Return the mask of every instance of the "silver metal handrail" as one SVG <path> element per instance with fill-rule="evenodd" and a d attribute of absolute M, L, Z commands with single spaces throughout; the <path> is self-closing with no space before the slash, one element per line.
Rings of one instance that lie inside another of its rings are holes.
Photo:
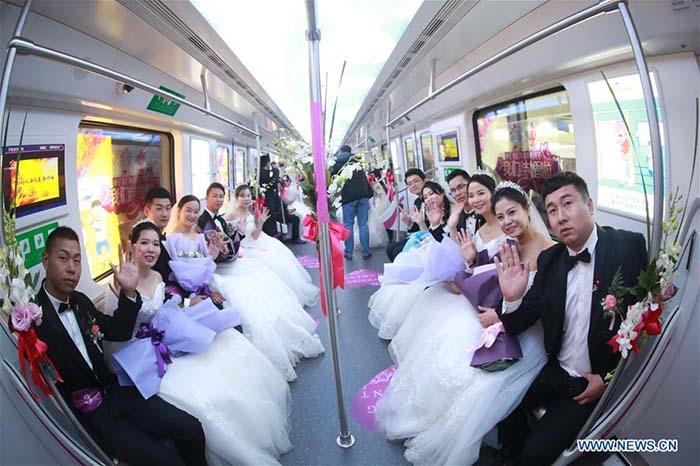
<path fill-rule="evenodd" d="M 623 3 L 627 0 L 602 0 L 596 4 L 559 21 L 547 27 L 508 47 L 464 72 L 419 101 L 408 109 L 387 122 L 386 126 L 392 126 L 410 113 L 423 106 L 437 96 L 445 92 L 466 79 L 501 61 L 510 56 L 536 43 L 561 31 L 600 14 L 613 10 L 619 3 Z"/>
<path fill-rule="evenodd" d="M 8 48 L 13 49 L 36 56 L 76 67 L 95 74 L 124 83 L 152 94 L 178 103 L 191 108 L 237 128 L 254 136 L 261 136 L 258 132 L 206 108 L 139 80 L 114 70 L 67 53 L 37 44 L 23 37 L 15 37 L 8 42 Z"/>
<path fill-rule="evenodd" d="M 650 126 L 654 190 L 653 223 L 650 254 L 655 257 L 660 249 L 662 232 L 661 228 L 664 209 L 663 162 L 659 122 L 654 99 L 652 86 L 640 39 L 638 35 L 627 5 L 627 0 L 600 0 L 598 3 L 571 15 L 549 26 L 506 48 L 475 66 L 467 70 L 392 119 L 387 116 L 387 122 L 384 128 L 389 128 L 413 111 L 429 102 L 435 97 L 445 92 L 466 79 L 501 61 L 519 51 L 568 28 L 606 12 L 618 11 L 621 15 L 630 42 L 641 80 L 647 114 Z"/>
<path fill-rule="evenodd" d="M 660 129 L 652 85 L 641 42 L 627 5 L 627 0 L 600 0 L 597 4 L 590 6 L 539 31 L 514 44 L 461 74 L 443 86 L 428 95 L 393 119 L 390 118 L 388 109 L 385 127 L 388 140 L 391 127 L 411 112 L 431 101 L 435 97 L 445 92 L 466 79 L 501 61 L 517 52 L 561 31 L 606 12 L 619 11 L 628 36 L 641 81 L 647 115 L 650 125 L 654 194 L 650 257 L 656 257 L 660 249 L 664 208 L 663 155 L 661 149 Z M 623 358 L 618 365 L 615 374 L 593 412 L 579 433 L 579 438 L 586 435 L 592 424 L 604 408 L 627 362 Z M 433 84 L 434 77 L 430 76 Z"/>

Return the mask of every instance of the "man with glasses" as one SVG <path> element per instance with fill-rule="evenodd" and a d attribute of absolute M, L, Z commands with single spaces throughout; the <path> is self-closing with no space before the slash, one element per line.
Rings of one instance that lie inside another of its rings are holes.
<path fill-rule="evenodd" d="M 425 181 L 425 175 L 423 171 L 417 168 L 408 169 L 405 175 L 405 181 L 408 188 L 409 192 L 417 197 L 414 202 L 414 209 L 418 211 L 422 211 L 424 202 L 422 196 L 422 192 Z M 411 233 L 421 230 L 427 229 L 427 224 L 424 219 L 422 224 L 418 222 L 414 222 L 411 217 L 411 213 L 400 205 L 400 218 L 402 222 L 408 226 L 408 232 Z M 394 242 L 390 242 L 387 247 L 387 256 L 392 263 L 395 258 L 402 250 L 408 239 L 404 239 Z"/>
<path fill-rule="evenodd" d="M 468 188 L 470 177 L 468 173 L 462 169 L 455 169 L 447 175 L 447 180 L 450 194 L 456 203 L 463 206 L 456 227 L 456 231 L 466 230 L 472 237 L 476 232 L 485 222 L 484 218 L 475 213 L 469 204 L 468 193 Z M 430 232 L 437 241 L 442 241 L 444 233 L 442 228 L 434 230 Z"/>

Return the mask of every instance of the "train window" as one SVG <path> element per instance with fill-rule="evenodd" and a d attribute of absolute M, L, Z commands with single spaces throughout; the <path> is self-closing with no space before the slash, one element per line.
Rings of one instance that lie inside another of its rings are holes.
<path fill-rule="evenodd" d="M 568 96 L 564 87 L 554 89 L 526 96 L 476 111 L 473 118 L 474 130 L 478 136 L 477 153 L 477 161 L 480 166 L 492 169 L 503 179 L 518 183 L 526 190 L 533 189 L 539 192 L 543 181 L 553 174 L 561 170 L 575 171 L 575 153 L 574 130 Z"/>
<path fill-rule="evenodd" d="M 405 153 L 406 157 L 407 169 L 413 168 L 417 168 L 417 160 L 415 152 L 414 141 L 412 137 L 409 137 L 404 140 Z"/>
<path fill-rule="evenodd" d="M 143 203 L 147 189 L 161 185 L 172 191 L 173 143 L 170 134 L 134 128 L 103 125 L 84 121 L 79 128 L 77 140 L 77 182 L 81 223 L 89 268 L 93 279 L 98 280 L 110 273 L 109 262 L 118 263 L 118 246 L 127 239 L 133 223 L 142 217 Z"/>
<path fill-rule="evenodd" d="M 427 173 L 431 170 L 434 170 L 434 159 L 432 141 L 432 135 L 429 131 L 420 135 L 420 140 L 421 154 L 423 166 L 423 171 Z"/>
<path fill-rule="evenodd" d="M 201 199 L 205 197 L 207 187 L 211 182 L 210 153 L 209 150 L 209 141 L 204 139 L 191 138 L 190 143 L 190 151 L 192 179 L 192 186 L 193 194 Z"/>
<path fill-rule="evenodd" d="M 650 131 L 640 79 L 638 74 L 607 79 L 621 107 L 632 135 L 628 135 L 625 124 L 615 104 L 613 96 L 604 79 L 589 83 L 588 88 L 592 107 L 596 137 L 597 165 L 597 192 L 596 201 L 598 206 L 633 215 L 645 219 L 645 200 L 644 193 L 645 185 L 650 205 L 653 203 L 653 170 Z M 654 75 L 650 73 L 654 94 L 658 96 Z M 660 121 L 662 141 L 663 147 L 663 122 Z M 660 105 L 657 98 L 657 107 L 661 121 Z"/>
<path fill-rule="evenodd" d="M 234 147 L 234 182 L 236 186 L 240 185 L 245 183 L 245 168 L 246 152 L 245 148 L 239 147 Z"/>
<path fill-rule="evenodd" d="M 392 168 L 394 171 L 395 176 L 401 172 L 402 172 L 402 168 L 399 162 L 399 139 L 395 139 L 391 141 L 390 146 L 391 158 Z"/>

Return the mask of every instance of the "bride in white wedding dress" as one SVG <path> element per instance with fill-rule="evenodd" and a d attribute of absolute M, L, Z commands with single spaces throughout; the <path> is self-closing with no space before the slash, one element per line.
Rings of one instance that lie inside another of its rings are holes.
<path fill-rule="evenodd" d="M 389 439 L 407 439 L 405 455 L 411 463 L 425 465 L 474 464 L 478 459 L 482 438 L 515 408 L 546 361 L 542 340 L 541 325 L 535 325 L 518 337 L 523 354 L 521 359 L 503 370 L 491 372 L 469 365 L 484 327 L 499 322 L 495 310 L 479 313 L 463 295 L 452 294 L 445 287 L 437 286 L 425 292 L 391 344 L 390 349 L 398 368 L 384 395 L 377 404 L 376 420 L 381 432 Z M 535 208 L 530 208 L 526 195 L 520 190 L 508 185 L 500 185 L 494 196 L 496 217 L 504 232 L 517 239 L 522 258 L 529 263 L 532 270 L 536 270 L 538 253 L 553 245 Z M 467 240 L 461 242 L 464 250 L 474 248 L 473 242 Z M 493 240 L 484 245 L 492 256 L 498 248 L 487 248 L 494 245 Z M 484 273 L 490 273 L 487 266 L 479 269 Z M 536 275 L 531 272 L 530 285 Z"/>
<path fill-rule="evenodd" d="M 223 295 L 228 303 L 239 313 L 244 334 L 258 350 L 264 354 L 289 382 L 297 378 L 294 368 L 301 358 L 315 357 L 324 352 L 321 341 L 315 332 L 317 324 L 303 308 L 296 296 L 286 284 L 259 259 L 252 257 L 243 257 L 231 262 L 221 262 L 217 264 L 212 283 L 213 287 Z M 184 196 L 178 203 L 178 225 L 175 231 L 167 236 L 166 245 L 169 251 L 188 250 L 198 252 L 205 256 L 209 255 L 203 235 L 194 235 L 198 240 L 193 240 L 190 232 L 197 222 L 199 210 L 199 200 L 193 196 Z"/>
<path fill-rule="evenodd" d="M 201 353 L 173 357 L 161 381 L 158 396 L 198 418 L 205 430 L 207 462 L 212 465 L 242 465 L 279 464 L 276 457 L 292 449 L 289 437 L 289 420 L 291 401 L 288 385 L 277 369 L 242 334 L 231 328 L 218 333 L 208 349 Z M 138 290 L 143 301 L 135 327 L 137 331 L 141 323 L 149 323 L 163 305 L 166 295 L 161 275 L 151 269 L 160 254 L 160 235 L 156 226 L 148 221 L 135 225 L 132 232 L 133 260 L 139 268 Z M 105 306 L 110 311 L 117 308 L 117 296 L 109 292 Z M 126 344 L 110 343 L 104 350 L 114 353 Z"/>
<path fill-rule="evenodd" d="M 241 243 L 244 253 L 253 258 L 259 259 L 282 280 L 295 294 L 303 306 L 310 307 L 317 303 L 320 298 L 320 290 L 312 282 L 311 276 L 299 262 L 290 249 L 277 239 L 271 237 L 262 231 L 262 227 L 269 215 L 265 208 L 257 220 L 251 211 L 253 200 L 249 185 L 239 185 L 235 191 L 235 209 L 227 214 L 226 219 L 236 224 L 244 217 L 246 224 L 245 237 Z"/>

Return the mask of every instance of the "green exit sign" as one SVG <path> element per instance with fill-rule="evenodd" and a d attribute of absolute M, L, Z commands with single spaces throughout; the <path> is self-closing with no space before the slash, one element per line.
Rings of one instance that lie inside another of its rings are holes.
<path fill-rule="evenodd" d="M 41 256 L 45 249 L 46 241 L 50 233 L 58 227 L 58 222 L 55 222 L 21 233 L 17 235 L 17 240 L 19 244 L 25 260 L 25 267 L 29 269 L 41 263 Z"/>
<path fill-rule="evenodd" d="M 154 95 L 146 109 L 159 113 L 171 116 L 174 116 L 176 112 L 179 108 L 180 104 L 169 99 Z M 184 99 L 185 96 L 163 86 L 159 86 L 159 89 L 178 97 Z"/>
<path fill-rule="evenodd" d="M 459 168 L 444 168 L 444 180 L 447 181 L 447 177 L 450 176 L 448 175 Z"/>

